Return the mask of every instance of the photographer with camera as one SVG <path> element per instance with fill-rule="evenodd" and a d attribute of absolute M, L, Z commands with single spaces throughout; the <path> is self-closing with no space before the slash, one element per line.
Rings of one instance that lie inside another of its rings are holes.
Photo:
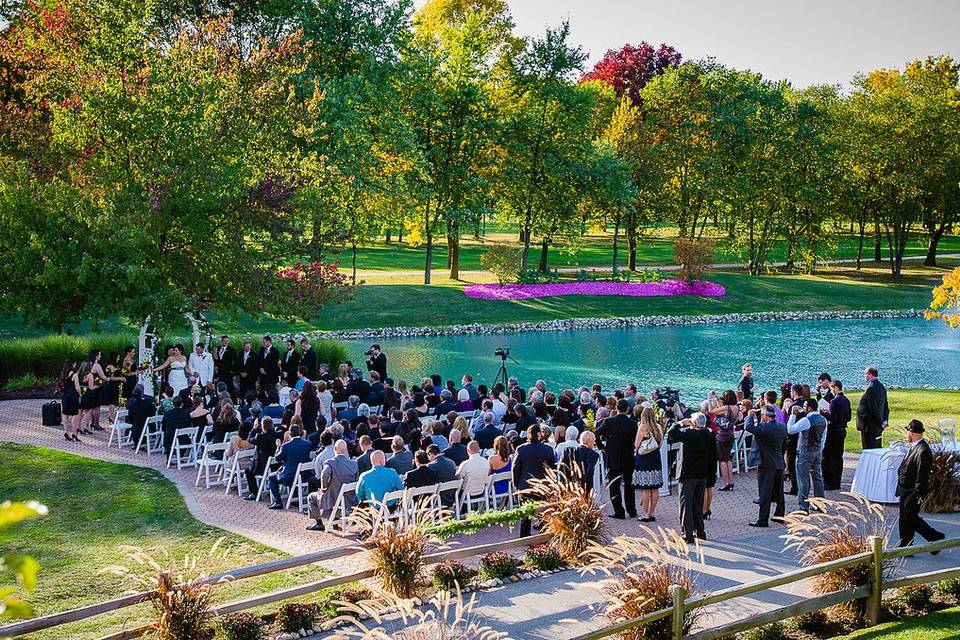
<path fill-rule="evenodd" d="M 376 371 L 379 375 L 380 380 L 385 380 L 387 377 L 387 362 L 386 355 L 382 352 L 380 344 L 373 344 L 369 350 L 364 353 L 367 357 L 366 363 L 368 371 Z"/>
<path fill-rule="evenodd" d="M 787 425 L 788 434 L 799 434 L 796 470 L 798 489 L 798 507 L 809 513 L 810 507 L 808 500 L 812 477 L 814 497 L 824 498 L 824 485 L 822 473 L 822 451 L 827 429 L 827 420 L 819 413 L 817 400 L 811 398 L 801 402 L 797 402 L 791 406 L 790 415 Z"/>
<path fill-rule="evenodd" d="M 707 416 L 699 412 L 686 419 L 673 423 L 667 433 L 667 441 L 671 444 L 682 443 L 681 456 L 678 465 L 677 475 L 680 487 L 680 519 L 685 541 L 689 544 L 694 542 L 694 536 L 705 540 L 703 504 L 706 490 L 707 478 L 716 471 L 716 446 L 707 427 L 708 421 Z"/>

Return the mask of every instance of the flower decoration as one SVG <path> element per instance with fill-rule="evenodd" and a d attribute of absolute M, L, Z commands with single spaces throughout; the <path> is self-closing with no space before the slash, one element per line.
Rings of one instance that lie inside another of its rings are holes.
<path fill-rule="evenodd" d="M 513 300 L 572 295 L 644 297 L 673 296 L 692 296 L 721 297 L 726 294 L 725 288 L 721 285 L 707 281 L 696 281 L 688 283 L 678 280 L 665 280 L 661 282 L 627 282 L 605 281 L 573 282 L 538 284 L 510 284 L 506 285 L 488 284 L 473 284 L 464 288 L 464 293 L 469 297 L 487 300 Z"/>

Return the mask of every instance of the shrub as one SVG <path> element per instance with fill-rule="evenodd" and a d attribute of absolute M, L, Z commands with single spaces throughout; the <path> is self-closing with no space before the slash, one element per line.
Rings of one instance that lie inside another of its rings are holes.
<path fill-rule="evenodd" d="M 682 281 L 689 282 L 700 280 L 706 270 L 714 261 L 716 249 L 714 241 L 707 239 L 679 238 L 674 242 L 674 262 L 679 265 L 678 276 Z"/>
<path fill-rule="evenodd" d="M 921 613 L 928 611 L 931 605 L 931 601 L 933 594 L 933 590 L 928 584 L 918 584 L 898 588 L 896 594 L 896 598 L 907 608 L 911 611 Z"/>
<path fill-rule="evenodd" d="M 931 467 L 928 485 L 928 491 L 922 502 L 923 509 L 929 513 L 939 513 L 952 512 L 960 502 L 960 458 L 953 452 L 948 450 L 941 444 L 934 442 L 931 446 L 933 453 L 933 463 Z"/>
<path fill-rule="evenodd" d="M 799 615 L 791 619 L 791 623 L 793 627 L 803 632 L 812 633 L 821 632 L 829 626 L 829 621 L 826 614 L 823 610 L 818 610 Z"/>
<path fill-rule="evenodd" d="M 59 374 L 65 360 L 85 358 L 92 348 L 99 348 L 106 354 L 113 352 L 121 353 L 126 345 L 134 345 L 138 342 L 133 334 L 92 334 L 84 336 L 52 335 L 40 338 L 0 340 L 0 381 L 23 376 L 31 376 L 35 378 L 50 378 Z"/>
<path fill-rule="evenodd" d="M 438 589 L 451 590 L 462 588 L 469 583 L 475 572 L 462 563 L 452 560 L 447 560 L 435 566 L 432 572 L 431 580 L 433 585 Z"/>
<path fill-rule="evenodd" d="M 264 627 L 263 623 L 259 617 L 248 612 L 235 612 L 227 615 L 220 620 L 220 628 L 226 640 L 262 640 L 264 633 Z"/>
<path fill-rule="evenodd" d="M 849 494 L 851 500 L 835 501 L 818 498 L 811 499 L 812 513 L 795 512 L 785 517 L 788 533 L 784 538 L 786 542 L 785 551 L 795 549 L 799 551 L 801 564 L 805 566 L 817 565 L 853 555 L 873 551 L 868 540 L 872 535 L 886 539 L 888 533 L 882 506 L 870 503 L 866 498 L 858 494 Z M 812 591 L 821 595 L 869 584 L 872 579 L 872 567 L 869 561 L 819 575 L 812 580 Z M 840 615 L 848 614 L 855 619 L 860 619 L 864 614 L 865 601 L 861 600 L 836 606 Z M 888 577 L 893 567 L 892 560 L 884 564 L 884 574 Z"/>
<path fill-rule="evenodd" d="M 281 606 L 277 615 L 277 623 L 284 632 L 289 633 L 295 633 L 302 629 L 311 629 L 320 616 L 320 609 L 318 605 L 310 603 L 288 603 Z"/>
<path fill-rule="evenodd" d="M 519 560 L 504 552 L 493 552 L 484 556 L 480 561 L 478 565 L 479 576 L 484 580 L 509 578 L 517 573 L 520 565 Z"/>
<path fill-rule="evenodd" d="M 559 553 L 562 559 L 569 564 L 579 564 L 582 552 L 592 543 L 601 539 L 604 531 L 604 520 L 601 506 L 597 505 L 592 491 L 587 491 L 576 473 L 570 475 L 550 469 L 546 478 L 532 480 L 526 493 L 539 503 L 541 524 L 541 532 L 551 536 L 551 544 Z"/>
<path fill-rule="evenodd" d="M 2 389 L 8 390 L 23 389 L 40 389 L 53 383 L 53 379 L 49 377 L 38 377 L 32 374 L 25 374 L 10 378 L 2 385 Z"/>
<path fill-rule="evenodd" d="M 558 551 L 548 544 L 541 544 L 528 548 L 525 554 L 525 561 L 530 567 L 544 571 L 552 571 L 559 568 L 563 565 L 563 559 Z"/>
<path fill-rule="evenodd" d="M 784 640 L 787 638 L 785 626 L 779 622 L 775 622 L 748 631 L 743 634 L 743 640 Z"/>
<path fill-rule="evenodd" d="M 481 257 L 481 267 L 493 274 L 501 286 L 516 281 L 520 275 L 521 255 L 520 251 L 506 244 L 499 243 L 489 245 Z"/>
<path fill-rule="evenodd" d="M 956 578 L 941 580 L 937 585 L 937 590 L 944 599 L 952 599 L 955 601 L 960 602 L 960 579 Z"/>

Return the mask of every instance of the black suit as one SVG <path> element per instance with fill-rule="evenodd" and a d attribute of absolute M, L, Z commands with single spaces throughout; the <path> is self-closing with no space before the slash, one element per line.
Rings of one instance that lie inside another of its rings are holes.
<path fill-rule="evenodd" d="M 268 348 L 263 347 L 260 349 L 259 356 L 260 363 L 258 368 L 264 370 L 259 373 L 259 381 L 261 394 L 265 394 L 270 387 L 275 387 L 279 380 L 281 371 L 280 364 L 280 355 L 278 351 L 274 346 Z"/>
<path fill-rule="evenodd" d="M 375 356 L 368 357 L 367 364 L 367 369 L 370 371 L 377 371 L 379 374 L 381 382 L 387 379 L 387 360 L 385 354 L 381 352 Z"/>
<path fill-rule="evenodd" d="M 548 468 L 555 468 L 554 450 L 548 445 L 540 442 L 525 443 L 518 448 L 514 457 L 512 469 L 514 483 L 518 491 L 522 491 L 531 487 L 530 481 L 534 479 L 541 479 L 546 478 Z M 529 519 L 522 519 L 520 529 L 520 537 L 527 537 L 531 536 L 531 523 Z"/>
<path fill-rule="evenodd" d="M 236 367 L 237 350 L 233 347 L 229 346 L 227 347 L 218 347 L 213 350 L 215 372 L 215 376 L 218 382 L 223 381 L 227 386 L 227 388 L 231 395 L 235 394 L 233 378 Z"/>
<path fill-rule="evenodd" d="M 590 448 L 583 445 L 569 448 L 564 451 L 562 462 L 571 478 L 579 478 L 580 483 L 589 491 L 593 490 L 594 473 L 596 465 L 599 461 L 600 456 L 598 452 Z"/>
<path fill-rule="evenodd" d="M 428 466 L 418 466 L 406 473 L 403 477 L 404 488 L 414 488 L 434 485 L 437 484 L 437 475 L 435 471 Z"/>
<path fill-rule="evenodd" d="M 191 422 L 190 411 L 182 407 L 180 408 L 173 408 L 165 413 L 162 420 L 163 444 L 164 452 L 169 453 L 173 443 L 176 430 L 191 427 Z"/>
<path fill-rule="evenodd" d="M 882 425 L 889 420 L 889 409 L 886 389 L 879 380 L 875 379 L 869 382 L 859 402 L 856 413 L 856 426 L 861 435 L 863 449 L 881 448 Z"/>
<path fill-rule="evenodd" d="M 156 408 L 153 396 L 144 396 L 140 398 L 131 397 L 127 404 L 128 416 L 127 420 L 132 425 L 131 434 L 134 443 L 138 443 L 145 425 L 146 418 L 156 415 Z"/>
<path fill-rule="evenodd" d="M 828 427 L 823 452 L 822 467 L 825 490 L 840 490 L 843 467 L 843 453 L 848 424 L 851 418 L 851 407 L 849 401 L 842 392 L 829 400 L 830 406 L 828 421 Z"/>
<path fill-rule="evenodd" d="M 624 518 L 625 513 L 631 517 L 636 517 L 635 493 L 632 480 L 634 465 L 634 446 L 637 430 L 637 423 L 628 414 L 618 414 L 603 421 L 602 425 L 596 430 L 596 437 L 602 444 L 606 455 L 610 497 L 615 517 Z"/>
<path fill-rule="evenodd" d="M 300 366 L 307 368 L 306 376 L 310 381 L 317 381 L 317 367 L 316 354 L 312 346 L 300 353 Z"/>
<path fill-rule="evenodd" d="M 300 354 L 295 350 L 284 352 L 282 359 L 282 368 L 284 378 L 290 387 L 294 387 L 296 383 L 298 375 L 298 371 L 301 361 Z"/>
<path fill-rule="evenodd" d="M 442 455 L 454 462 L 457 467 L 466 460 L 469 456 L 466 446 L 461 443 L 455 443 L 457 444 L 452 444 L 444 451 Z"/>
<path fill-rule="evenodd" d="M 676 425 L 666 433 L 669 444 L 682 443 L 681 458 L 677 475 L 680 485 L 680 518 L 685 537 L 690 542 L 695 532 L 702 533 L 704 529 L 703 506 L 707 478 L 716 472 L 716 451 L 715 440 L 707 429 L 682 428 Z"/>
<path fill-rule="evenodd" d="M 780 422 L 772 421 L 760 423 L 754 423 L 747 426 L 746 430 L 753 435 L 757 442 L 757 446 L 761 461 L 758 471 L 758 479 L 760 502 L 760 508 L 757 523 L 768 524 L 769 519 L 771 503 L 776 504 L 775 517 L 783 517 L 785 512 L 783 484 L 784 459 L 783 454 L 783 447 L 788 435 L 786 425 Z"/>
<path fill-rule="evenodd" d="M 259 357 L 252 349 L 248 352 L 241 351 L 237 356 L 235 362 L 235 369 L 239 377 L 239 391 L 241 398 L 245 396 L 248 391 L 255 390 L 256 385 L 256 381 L 259 375 Z M 246 356 L 246 362 L 243 361 Z"/>
<path fill-rule="evenodd" d="M 927 492 L 933 460 L 933 455 L 929 445 L 925 440 L 921 440 L 913 445 L 899 467 L 896 494 L 899 499 L 899 530 L 901 547 L 911 545 L 917 532 L 928 541 L 943 540 L 944 534 L 934 529 L 920 516 L 920 504 Z"/>

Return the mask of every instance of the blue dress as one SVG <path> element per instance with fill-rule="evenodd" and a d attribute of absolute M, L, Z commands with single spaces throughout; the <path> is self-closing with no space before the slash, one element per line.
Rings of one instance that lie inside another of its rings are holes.
<path fill-rule="evenodd" d="M 509 486 L 509 480 L 502 480 L 494 482 L 494 490 L 498 495 L 507 493 Z M 497 471 L 491 473 L 500 473 L 512 471 L 512 459 L 508 459 L 507 464 Z"/>

